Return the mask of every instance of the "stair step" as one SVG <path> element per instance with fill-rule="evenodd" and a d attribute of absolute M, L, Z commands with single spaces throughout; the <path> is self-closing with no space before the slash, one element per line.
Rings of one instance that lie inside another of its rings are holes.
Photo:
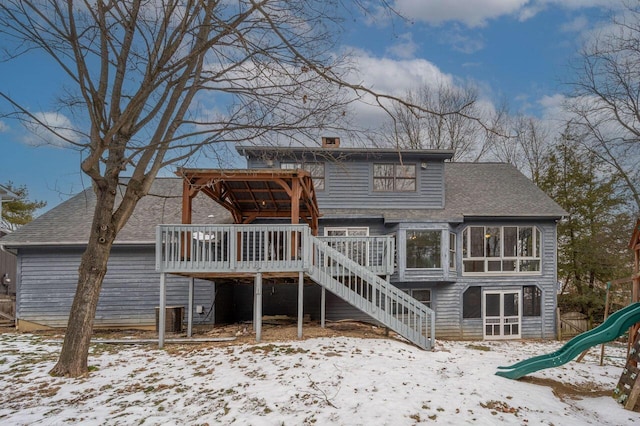
<path fill-rule="evenodd" d="M 434 312 L 424 306 L 421 302 L 402 292 L 391 284 L 323 242 L 312 237 L 314 248 L 318 252 L 313 256 L 319 260 L 310 271 L 310 276 L 313 280 L 350 304 L 399 334 L 422 349 L 432 349 L 434 345 Z"/>

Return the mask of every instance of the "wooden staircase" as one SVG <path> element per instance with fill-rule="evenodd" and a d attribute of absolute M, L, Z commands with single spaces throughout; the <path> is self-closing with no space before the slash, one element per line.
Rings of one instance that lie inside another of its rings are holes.
<path fill-rule="evenodd" d="M 309 235 L 309 240 L 312 245 L 313 261 L 308 272 L 309 277 L 317 283 L 356 308 L 367 314 L 380 323 L 397 333 L 422 349 L 429 350 L 433 348 L 435 341 L 435 312 L 425 305 L 378 276 L 365 267 L 359 264 L 319 239 Z"/>

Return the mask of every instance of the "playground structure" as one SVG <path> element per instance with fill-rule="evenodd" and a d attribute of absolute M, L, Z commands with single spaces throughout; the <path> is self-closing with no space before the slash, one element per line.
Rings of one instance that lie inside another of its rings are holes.
<path fill-rule="evenodd" d="M 640 370 L 637 365 L 640 360 L 640 219 L 638 219 L 634 228 L 629 246 L 634 254 L 633 276 L 607 284 L 607 294 L 605 320 L 602 324 L 593 329 L 576 336 L 555 352 L 530 358 L 511 365 L 498 367 L 497 375 L 512 379 L 518 379 L 530 373 L 548 368 L 557 367 L 570 361 L 582 353 L 581 359 L 589 348 L 611 341 L 629 332 L 627 362 L 614 393 L 616 400 L 629 410 L 640 411 Z M 611 284 L 631 282 L 631 304 L 608 316 L 609 302 Z M 604 346 L 601 351 L 601 366 L 603 356 Z"/>

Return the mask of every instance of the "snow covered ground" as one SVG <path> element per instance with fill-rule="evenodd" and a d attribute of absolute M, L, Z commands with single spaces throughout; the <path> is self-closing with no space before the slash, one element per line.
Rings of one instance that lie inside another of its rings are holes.
<path fill-rule="evenodd" d="M 640 425 L 640 414 L 625 410 L 609 396 L 617 384 L 625 361 L 626 345 L 607 345 L 604 367 L 598 366 L 600 348 L 593 348 L 584 361 L 538 372 L 516 382 L 494 375 L 497 367 L 560 348 L 560 342 L 471 342 L 439 341 L 435 352 L 426 352 L 392 339 L 368 339 L 341 337 L 252 344 L 182 346 L 172 345 L 161 351 L 152 345 L 94 345 L 89 361 L 91 372 L 88 377 L 79 379 L 52 378 L 48 375 L 60 348 L 60 342 L 43 336 L 8 333 L 0 335 L 0 424 L 7 425 L 172 425 L 409 425 L 426 423 L 491 425 L 500 424 L 527 425 Z"/>

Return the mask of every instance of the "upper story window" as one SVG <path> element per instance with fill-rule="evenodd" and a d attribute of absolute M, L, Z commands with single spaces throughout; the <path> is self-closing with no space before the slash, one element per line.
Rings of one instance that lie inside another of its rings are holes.
<path fill-rule="evenodd" d="M 406 268 L 427 269 L 441 268 L 441 242 L 442 232 L 438 230 L 407 230 L 406 237 Z"/>
<path fill-rule="evenodd" d="M 311 176 L 313 181 L 314 187 L 317 191 L 323 191 L 325 188 L 325 164 L 320 162 L 297 163 L 295 162 L 283 162 L 279 165 L 281 169 L 301 169 L 309 172 Z"/>
<path fill-rule="evenodd" d="M 493 274 L 498 273 L 539 273 L 541 266 L 541 235 L 539 229 L 534 226 L 470 226 L 463 231 L 463 269 L 466 274 L 483 273 Z"/>
<path fill-rule="evenodd" d="M 404 165 L 398 164 L 390 164 L 377 163 L 373 165 L 373 190 L 379 192 L 390 192 L 392 191 L 401 192 L 416 191 L 416 168 L 415 164 L 408 164 Z"/>

